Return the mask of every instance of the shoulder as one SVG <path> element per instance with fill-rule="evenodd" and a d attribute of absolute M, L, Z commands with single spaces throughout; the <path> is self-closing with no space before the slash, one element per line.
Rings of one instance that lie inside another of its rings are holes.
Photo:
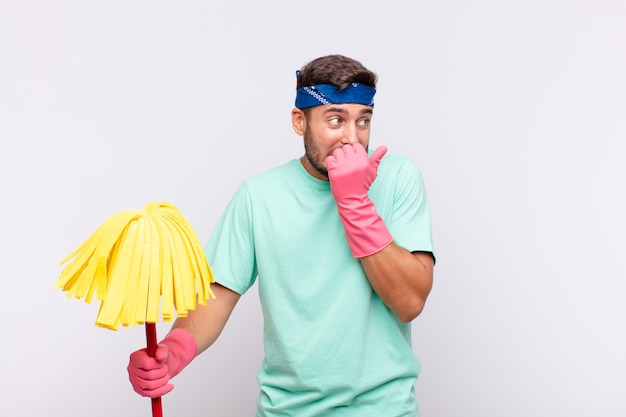
<path fill-rule="evenodd" d="M 381 161 L 378 172 L 378 177 L 396 180 L 403 178 L 409 180 L 421 182 L 423 181 L 422 174 L 418 166 L 408 157 L 404 155 L 386 154 Z"/>
<path fill-rule="evenodd" d="M 276 199 L 277 196 L 283 196 L 301 187 L 301 175 L 298 169 L 299 160 L 291 160 L 281 165 L 274 167 L 258 174 L 248 177 L 242 182 L 240 187 L 247 194 L 249 198 L 255 201 L 260 200 Z"/>
<path fill-rule="evenodd" d="M 275 184 L 278 179 L 282 178 L 289 177 L 290 173 L 294 170 L 294 160 L 291 160 L 286 163 L 272 168 L 258 174 L 246 178 L 243 182 L 245 186 L 250 187 L 262 186 L 265 184 Z"/>

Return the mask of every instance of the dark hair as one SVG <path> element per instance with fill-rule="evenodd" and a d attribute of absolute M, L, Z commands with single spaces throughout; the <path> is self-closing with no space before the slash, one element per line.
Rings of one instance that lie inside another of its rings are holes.
<path fill-rule="evenodd" d="M 339 90 L 343 90 L 353 83 L 358 83 L 367 85 L 376 89 L 377 74 L 369 70 L 358 61 L 342 55 L 328 55 L 313 60 L 303 66 L 299 72 L 297 79 L 296 89 L 319 84 L 332 84 L 337 86 Z"/>

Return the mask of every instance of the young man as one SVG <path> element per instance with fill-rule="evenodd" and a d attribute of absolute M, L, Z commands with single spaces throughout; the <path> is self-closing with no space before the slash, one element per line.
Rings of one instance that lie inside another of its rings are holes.
<path fill-rule="evenodd" d="M 421 313 L 432 285 L 434 260 L 429 210 L 422 178 L 416 166 L 404 157 L 387 155 L 384 145 L 368 153 L 377 76 L 356 60 L 339 55 L 330 55 L 313 60 L 298 71 L 296 100 L 292 115 L 293 130 L 304 138 L 305 155 L 243 182 L 228 205 L 205 249 L 217 283 L 211 286 L 217 298 L 175 322 L 172 330 L 159 345 L 155 358 L 149 358 L 143 349 L 133 353 L 128 367 L 131 383 L 139 395 L 158 397 L 174 388 L 168 381 L 181 371 L 193 358 L 215 342 L 239 298 L 257 281 L 263 311 L 265 356 L 258 375 L 260 390 L 256 416 L 357 416 L 414 417 L 418 414 L 414 386 L 421 366 L 412 351 L 410 322 Z"/>

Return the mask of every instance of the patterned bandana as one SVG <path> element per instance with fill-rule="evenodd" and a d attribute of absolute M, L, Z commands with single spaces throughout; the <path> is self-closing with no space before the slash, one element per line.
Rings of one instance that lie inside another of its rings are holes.
<path fill-rule="evenodd" d="M 341 91 L 337 91 L 337 87 L 332 84 L 321 84 L 305 87 L 298 89 L 295 102 L 295 107 L 302 109 L 321 105 L 334 104 L 343 104 L 347 103 L 368 105 L 373 107 L 374 103 L 373 98 L 376 92 L 375 89 L 364 84 L 352 83 L 351 86 Z"/>

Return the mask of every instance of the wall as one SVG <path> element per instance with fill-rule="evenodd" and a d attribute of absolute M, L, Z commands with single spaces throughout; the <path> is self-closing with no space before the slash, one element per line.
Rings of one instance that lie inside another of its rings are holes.
<path fill-rule="evenodd" d="M 355 57 L 380 75 L 371 145 L 388 145 L 390 153 L 408 154 L 420 167 L 426 182 L 432 213 L 437 259 L 435 285 L 424 313 L 414 321 L 414 347 L 424 366 L 417 388 L 422 416 L 626 416 L 624 268 L 624 139 L 626 135 L 626 5 L 617 1 L 405 1 L 280 2 L 56 1 L 2 1 L 0 16 L 0 231 L 3 296 L 0 310 L 4 319 L 0 414 L 15 417 L 43 414 L 71 416 L 149 415 L 149 402 L 133 393 L 125 375 L 128 354 L 145 343 L 142 327 L 109 331 L 93 326 L 98 306 L 67 298 L 53 287 L 61 270 L 58 263 L 111 214 L 158 200 L 172 201 L 182 210 L 204 243 L 216 224 L 219 215 L 242 179 L 302 154 L 301 139 L 291 131 L 289 115 L 294 99 L 295 69 L 321 54 L 340 53 Z M 243 298 L 218 343 L 175 380 L 176 390 L 164 399 L 164 415 L 253 415 L 257 389 L 254 375 L 262 357 L 260 308 L 254 290 Z M 160 323 L 159 332 L 164 335 L 170 324 Z"/>

